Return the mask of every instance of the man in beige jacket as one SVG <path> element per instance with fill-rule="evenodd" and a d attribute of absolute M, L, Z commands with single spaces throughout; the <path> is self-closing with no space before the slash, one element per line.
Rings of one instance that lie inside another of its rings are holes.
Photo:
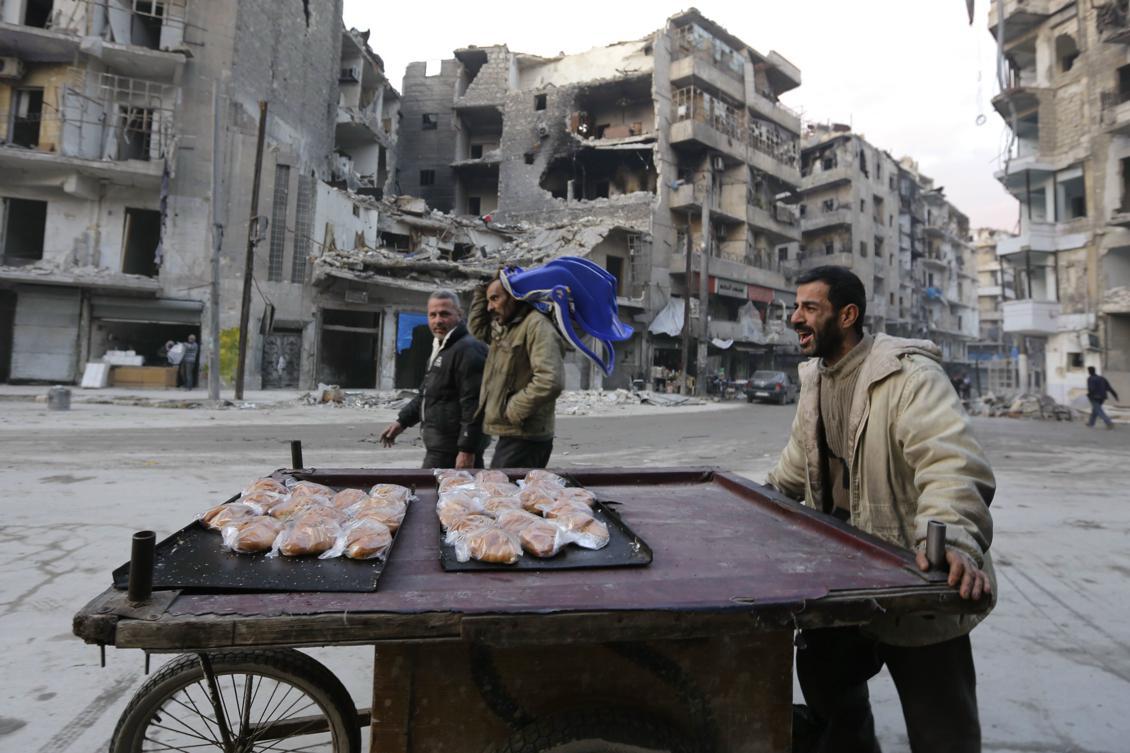
<path fill-rule="evenodd" d="M 780 491 L 890 542 L 916 550 L 919 569 L 929 569 L 923 549 L 929 520 L 947 523 L 946 557 L 950 585 L 957 587 L 962 598 L 986 602 L 986 608 L 976 615 L 911 615 L 881 618 L 869 626 L 805 630 L 798 639 L 797 673 L 809 710 L 817 722 L 811 751 L 846 753 L 878 751 L 866 682 L 886 665 L 898 689 L 912 752 L 980 752 L 980 733 L 969 631 L 991 608 L 995 591 L 989 552 L 993 525 L 988 506 L 996 489 L 993 474 L 940 362 L 940 352 L 931 342 L 862 333 L 867 294 L 860 279 L 842 267 L 817 267 L 798 278 L 797 304 L 791 320 L 804 354 L 815 357 L 800 366 L 801 390 L 790 439 L 768 481 Z"/>
<path fill-rule="evenodd" d="M 490 283 L 475 290 L 469 316 L 469 329 L 474 336 L 489 346 L 483 373 L 478 409 L 484 433 L 498 437 L 491 464 L 491 468 L 545 468 L 552 453 L 556 401 L 564 387 L 564 343 L 550 319 L 525 302 L 510 296 L 496 274 Z"/>

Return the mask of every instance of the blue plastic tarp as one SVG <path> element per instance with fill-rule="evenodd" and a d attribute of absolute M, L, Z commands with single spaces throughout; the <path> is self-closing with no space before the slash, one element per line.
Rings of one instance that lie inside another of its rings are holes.
<path fill-rule="evenodd" d="M 413 340 L 412 333 L 416 327 L 427 324 L 427 317 L 426 313 L 413 312 L 402 312 L 398 314 L 397 325 L 397 337 L 396 352 L 399 354 L 410 348 Z"/>

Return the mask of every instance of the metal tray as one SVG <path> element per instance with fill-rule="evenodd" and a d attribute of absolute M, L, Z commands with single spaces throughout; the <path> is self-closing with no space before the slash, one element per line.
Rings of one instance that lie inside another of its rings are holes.
<path fill-rule="evenodd" d="M 630 529 L 610 506 L 620 503 L 597 499 L 593 507 L 594 517 L 607 525 L 610 537 L 608 545 L 598 550 L 589 550 L 571 544 L 562 549 L 558 554 L 550 558 L 541 558 L 525 555 L 514 564 L 487 563 L 474 560 L 459 562 L 456 557 L 454 547 L 443 541 L 444 534 L 437 517 L 436 523 L 439 528 L 440 550 L 440 561 L 444 570 L 450 572 L 531 570 L 536 571 L 602 568 L 639 567 L 647 566 L 653 561 L 652 549 Z"/>
<path fill-rule="evenodd" d="M 240 554 L 224 550 L 218 533 L 195 521 L 156 545 L 153 585 L 154 589 L 178 589 L 188 592 L 375 592 L 383 570 L 403 527 L 397 531 L 385 560 L 354 560 L 342 557 L 320 561 L 316 556 L 267 558 L 265 554 Z M 128 585 L 129 561 L 113 571 L 113 586 L 123 591 Z M 229 503 L 238 499 L 237 495 L 229 499 Z M 410 504 L 406 521 L 414 504 Z"/>

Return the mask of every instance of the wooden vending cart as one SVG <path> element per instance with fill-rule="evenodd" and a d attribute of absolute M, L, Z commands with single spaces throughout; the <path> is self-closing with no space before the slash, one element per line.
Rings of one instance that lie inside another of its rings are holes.
<path fill-rule="evenodd" d="M 147 604 L 130 604 L 124 592 L 110 588 L 85 606 L 74 618 L 74 632 L 89 643 L 184 655 L 165 664 L 139 690 L 120 718 L 111 751 L 220 750 L 228 752 L 303 750 L 356 751 L 365 725 L 373 752 L 456 751 L 510 753 L 652 750 L 710 753 L 783 753 L 791 749 L 793 637 L 798 628 L 864 624 L 879 616 L 977 609 L 946 586 L 943 574 L 920 574 L 910 554 L 734 475 L 709 469 L 579 469 L 565 472 L 614 507 L 654 555 L 646 567 L 540 571 L 446 572 L 441 566 L 434 478 L 425 470 L 307 470 L 278 472 L 336 487 L 367 487 L 379 482 L 415 486 L 419 499 L 410 509 L 374 593 L 155 591 Z M 374 645 L 372 707 L 358 710 L 337 678 L 296 647 Z"/>

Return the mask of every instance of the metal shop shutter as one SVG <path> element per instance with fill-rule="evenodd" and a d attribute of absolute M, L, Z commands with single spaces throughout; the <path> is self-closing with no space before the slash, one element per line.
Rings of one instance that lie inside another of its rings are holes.
<path fill-rule="evenodd" d="M 203 302 L 191 300 L 118 298 L 95 296 L 92 301 L 92 318 L 97 320 L 142 323 L 200 325 Z"/>
<path fill-rule="evenodd" d="M 64 382 L 74 382 L 78 345 L 78 332 L 80 320 L 81 293 L 78 289 L 25 287 L 18 290 L 14 327 L 10 379 Z"/>

